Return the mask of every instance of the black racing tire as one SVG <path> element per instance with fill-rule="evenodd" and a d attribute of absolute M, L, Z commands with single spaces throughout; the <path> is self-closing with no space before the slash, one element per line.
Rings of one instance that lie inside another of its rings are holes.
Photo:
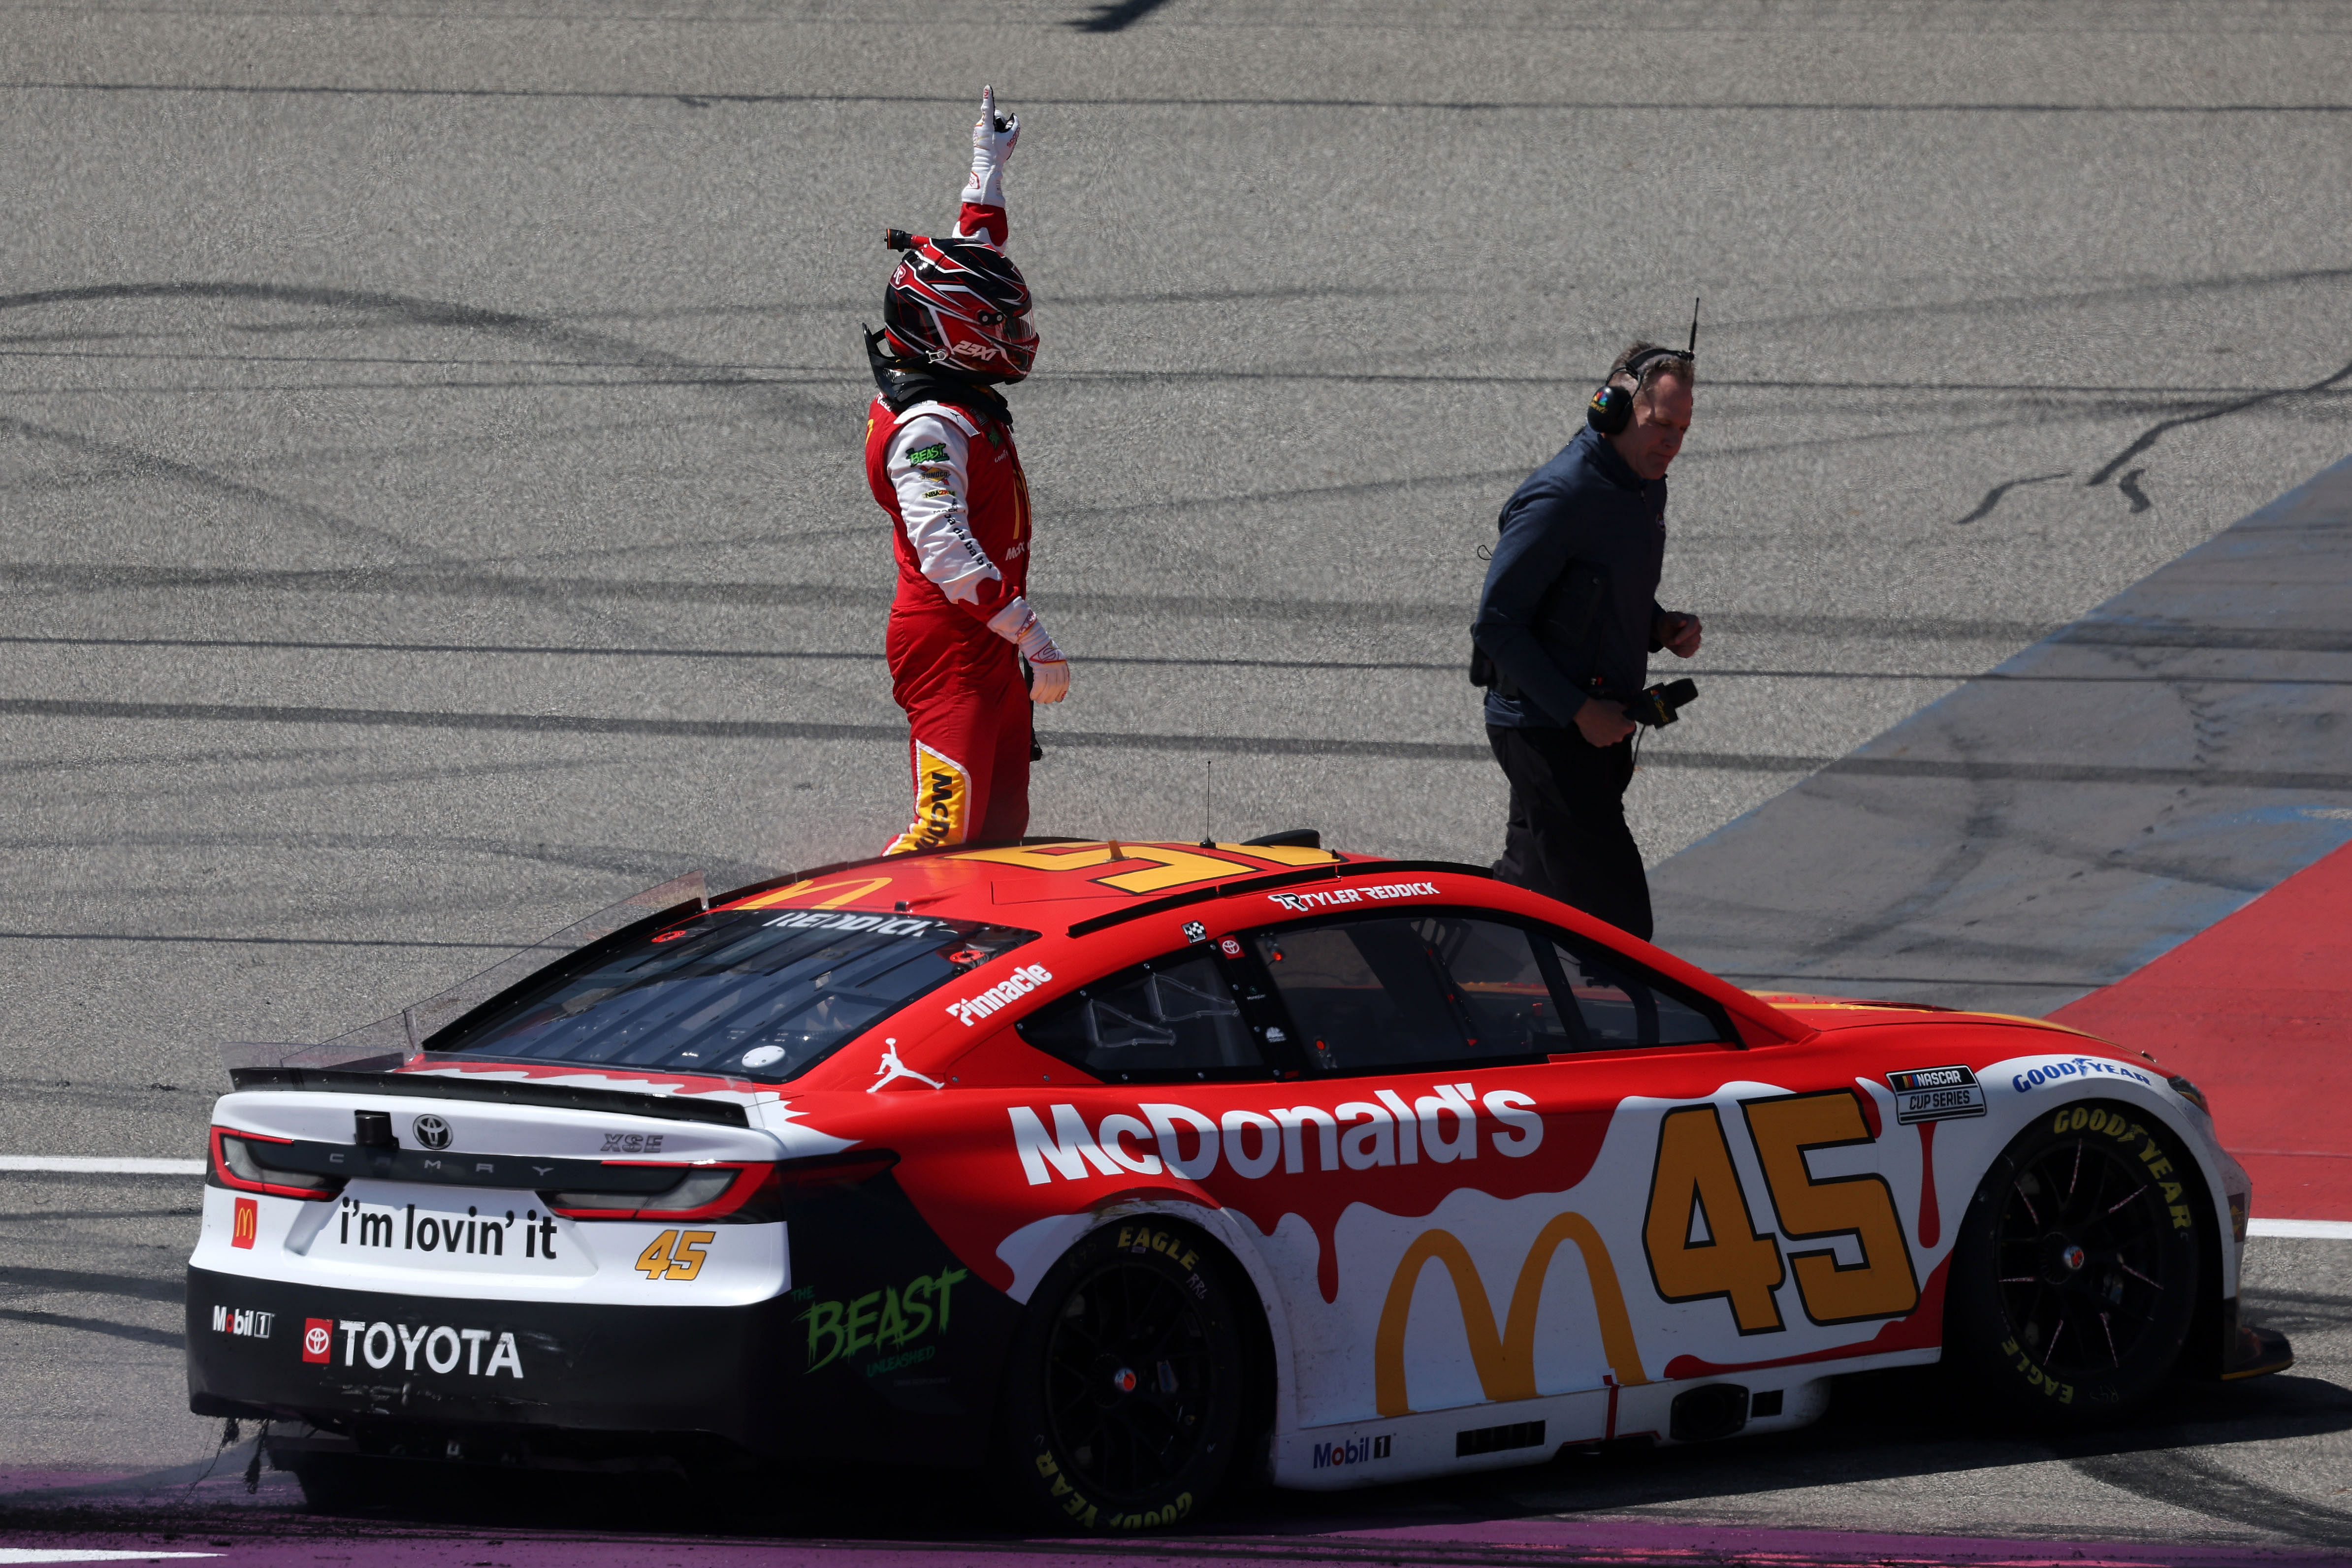
<path fill-rule="evenodd" d="M 1177 1523 L 1203 1513 L 1234 1462 L 1244 1408 L 1245 1283 L 1239 1269 L 1194 1228 L 1155 1218 L 1108 1224 L 1086 1236 L 1051 1269 L 1034 1296 L 1009 1362 L 997 1458 L 1008 1504 L 1026 1521 L 1070 1533 L 1120 1534 Z"/>
<path fill-rule="evenodd" d="M 2206 1238 L 2195 1186 L 2203 1179 L 2172 1132 L 2145 1112 L 2111 1101 L 2077 1101 L 2044 1111 L 1994 1160 L 1969 1205 L 1952 1257 L 1946 1312 L 1946 1358 L 1995 1409 L 2055 1427 L 2084 1424 L 2122 1414 L 2145 1402 L 2175 1368 L 2196 1312 Z"/>

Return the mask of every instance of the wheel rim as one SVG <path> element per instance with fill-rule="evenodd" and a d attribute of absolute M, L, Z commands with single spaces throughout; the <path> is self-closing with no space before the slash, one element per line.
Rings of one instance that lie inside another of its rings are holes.
<path fill-rule="evenodd" d="M 2168 1307 L 2165 1253 L 2171 1229 L 2168 1207 L 2138 1160 L 2105 1140 L 2079 1137 L 2047 1147 L 2019 1166 L 2006 1195 L 1996 1234 L 1996 1279 L 2007 1322 L 2018 1343 L 2051 1374 L 2082 1379 L 2118 1373 Z"/>
<path fill-rule="evenodd" d="M 1148 1495 L 1178 1478 L 1191 1463 L 1208 1427 L 1204 1418 L 1215 1391 L 1206 1327 L 1198 1306 L 1174 1281 L 1150 1269 L 1115 1262 L 1085 1276 L 1066 1298 L 1050 1333 L 1045 1353 L 1045 1412 L 1055 1448 L 1078 1476 L 1105 1496 L 1129 1498 Z"/>

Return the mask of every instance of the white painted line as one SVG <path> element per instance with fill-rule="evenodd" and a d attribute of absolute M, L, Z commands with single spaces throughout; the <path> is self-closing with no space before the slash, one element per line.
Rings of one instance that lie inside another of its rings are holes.
<path fill-rule="evenodd" d="M 0 1564 L 25 1563 L 60 1563 L 218 1557 L 225 1554 L 216 1552 L 99 1550 L 69 1548 L 39 1549 L 0 1548 Z"/>
<path fill-rule="evenodd" d="M 61 1174 L 100 1174 L 200 1176 L 205 1174 L 206 1162 L 198 1159 L 128 1158 L 0 1155 L 0 1172 L 9 1171 Z M 68 1560 L 61 1558 L 10 1557 L 0 1550 L 0 1563 Z M 123 1555 L 139 1556 L 154 1554 L 131 1553 Z"/>
<path fill-rule="evenodd" d="M 2289 1219 L 2269 1219 L 2255 1218 L 2248 1221 L 2248 1236 L 2301 1239 L 2352 1239 L 2352 1222 L 2326 1220 Z"/>

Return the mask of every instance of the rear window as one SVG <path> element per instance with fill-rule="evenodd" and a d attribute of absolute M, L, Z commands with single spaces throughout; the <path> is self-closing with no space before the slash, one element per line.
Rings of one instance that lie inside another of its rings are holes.
<path fill-rule="evenodd" d="M 619 950 L 591 948 L 520 985 L 425 1044 L 428 1052 L 503 1060 L 730 1075 L 771 1082 L 790 1078 L 875 1024 L 949 981 L 1035 937 L 1034 932 L 963 921 L 827 910 L 765 910 L 710 913 L 646 936 Z"/>

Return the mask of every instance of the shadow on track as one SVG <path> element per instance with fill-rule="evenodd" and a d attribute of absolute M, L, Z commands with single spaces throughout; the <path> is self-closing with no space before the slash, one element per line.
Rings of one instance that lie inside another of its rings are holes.
<path fill-rule="evenodd" d="M 1345 1561 L 1358 1553 L 1336 1535 L 1543 1516 L 1599 1516 L 1658 1506 L 1694 1515 L 1709 1502 L 1821 1486 L 1911 1479 L 2063 1460 L 2090 1479 L 2224 1521 L 2287 1533 L 2315 1546 L 2352 1546 L 2352 1517 L 2239 1479 L 2213 1461 L 2216 1448 L 2352 1430 L 2352 1393 L 2317 1378 L 2284 1375 L 2244 1385 L 2177 1384 L 2147 1418 L 2052 1437 L 1967 1412 L 1949 1380 L 1935 1368 L 1850 1376 L 1819 1426 L 1776 1438 L 1653 1450 L 1630 1443 L 1561 1456 L 1540 1467 L 1330 1495 L 1244 1489 L 1192 1527 L 1123 1543 L 1093 1542 L 1081 1550 L 1123 1555 L 1191 1542 L 1220 1554 L 1286 1559 L 1285 1538 L 1318 1561 Z M 760 1467 L 692 1482 L 677 1475 L 540 1473 L 415 1461 L 378 1472 L 373 1496 L 314 1506 L 299 1502 L 285 1477 L 271 1477 L 258 1498 L 195 1498 L 183 1487 L 87 1499 L 0 1498 L 0 1531 L 12 1536 L 178 1533 L 367 1542 L 494 1537 L 698 1539 L 709 1542 L 963 1546 L 996 1555 L 1038 1536 L 1003 1516 L 982 1480 L 965 1473 L 845 1466 Z M 1417 1545 L 1408 1555 L 1424 1561 L 1502 1562 L 1510 1552 L 1465 1542 Z M 1363 1550 L 1396 1561 L 1396 1545 Z M 218 1467 L 233 1477 L 238 1454 Z"/>

